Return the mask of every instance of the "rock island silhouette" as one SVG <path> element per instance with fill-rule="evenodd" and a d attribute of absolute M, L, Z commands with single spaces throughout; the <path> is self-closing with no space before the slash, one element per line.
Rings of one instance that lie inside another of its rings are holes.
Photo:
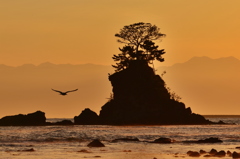
<path fill-rule="evenodd" d="M 115 73 L 108 77 L 112 87 L 112 95 L 109 101 L 102 106 L 99 116 L 88 108 L 82 111 L 81 115 L 73 117 L 75 124 L 102 124 L 125 125 L 151 125 L 174 124 L 209 124 L 213 123 L 200 115 L 192 112 L 190 107 L 186 107 L 184 103 L 180 102 L 180 97 L 166 88 L 166 85 L 164 81 L 159 75 L 155 74 L 154 68 L 150 67 L 154 60 L 161 62 L 164 62 L 163 54 L 165 54 L 164 49 L 158 49 L 157 45 L 153 42 L 166 36 L 160 32 L 160 28 L 149 23 L 140 22 L 125 26 L 115 35 L 120 43 L 125 45 L 121 48 L 118 49 L 122 52 L 113 56 L 113 60 L 116 61 L 116 65 L 112 65 L 115 69 Z"/>

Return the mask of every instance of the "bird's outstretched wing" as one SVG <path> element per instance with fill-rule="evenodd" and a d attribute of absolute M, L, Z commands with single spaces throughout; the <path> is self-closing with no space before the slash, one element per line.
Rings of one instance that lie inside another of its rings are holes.
<path fill-rule="evenodd" d="M 62 93 L 62 92 L 57 90 L 51 89 L 56 92 Z"/>
<path fill-rule="evenodd" d="M 65 93 L 73 92 L 79 90 L 77 89 L 73 90 L 67 91 Z"/>

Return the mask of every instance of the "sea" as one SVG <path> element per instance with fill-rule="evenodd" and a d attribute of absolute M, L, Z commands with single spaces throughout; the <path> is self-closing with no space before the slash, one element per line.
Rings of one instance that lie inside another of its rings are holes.
<path fill-rule="evenodd" d="M 134 126 L 95 125 L 82 125 L 60 126 L 4 126 L 0 127 L 0 158 L 3 159 L 82 159 L 80 158 L 94 159 L 98 158 L 105 159 L 160 159 L 183 158 L 188 159 L 193 158 L 186 153 L 189 151 L 198 151 L 202 150 L 209 152 L 213 149 L 220 151 L 240 152 L 240 116 L 213 115 L 209 115 L 204 117 L 212 121 L 218 121 L 220 120 L 229 124 L 219 125 L 170 125 L 146 126 L 142 125 Z M 211 137 L 218 138 L 224 142 L 219 143 L 198 143 L 186 142 L 209 138 Z M 100 140 L 105 146 L 96 148 L 86 146 L 92 141 L 96 139 Z M 151 143 L 155 140 L 162 137 L 169 138 L 175 141 L 172 143 Z M 114 139 L 118 139 L 121 138 L 138 138 L 140 141 L 125 141 L 113 142 Z M 60 121 L 64 119 L 47 119 L 47 121 L 52 122 Z M 233 158 L 226 155 L 225 157 L 220 157 L 223 159 L 228 159 Z M 204 154 L 197 158 L 207 158 Z M 217 158 L 215 157 L 207 157 L 210 158 Z"/>

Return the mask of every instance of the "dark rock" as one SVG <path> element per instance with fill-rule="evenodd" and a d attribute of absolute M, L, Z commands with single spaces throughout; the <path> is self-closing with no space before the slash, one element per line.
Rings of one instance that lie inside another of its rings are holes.
<path fill-rule="evenodd" d="M 135 125 L 139 124 L 143 125 L 151 125 L 174 124 L 209 124 L 213 123 L 202 116 L 191 112 L 191 108 L 186 108 L 184 103 L 178 101 L 173 99 L 173 98 L 167 89 L 164 81 L 160 76 L 155 74 L 154 70 L 144 61 L 137 60 L 139 61 L 132 61 L 127 69 L 115 73 L 109 76 L 109 80 L 110 80 L 113 87 L 113 98 L 106 103 L 102 108 L 99 116 L 102 124 L 125 125 Z"/>
<path fill-rule="evenodd" d="M 127 142 L 137 142 L 140 140 L 137 138 L 118 138 L 120 139 L 115 139 L 111 141 L 114 142 L 120 142 L 118 141 L 122 142 L 120 141 Z"/>
<path fill-rule="evenodd" d="M 199 157 L 200 155 L 200 153 L 196 151 L 188 151 L 187 154 L 191 157 Z"/>
<path fill-rule="evenodd" d="M 26 152 L 31 152 L 36 151 L 32 148 L 28 149 L 20 150 L 17 151 Z"/>
<path fill-rule="evenodd" d="M 0 125 L 3 126 L 35 126 L 46 125 L 46 120 L 45 113 L 40 111 L 37 111 L 33 113 L 30 113 L 26 115 L 21 114 L 12 116 L 7 116 L 0 119 Z"/>
<path fill-rule="evenodd" d="M 88 108 L 86 108 L 86 109 L 82 111 L 82 112 L 79 116 L 75 116 L 74 118 L 74 122 L 75 124 L 84 125 L 95 125 L 99 124 L 99 116 L 94 112 Z"/>
<path fill-rule="evenodd" d="M 90 147 L 104 147 L 106 146 L 97 139 L 94 140 L 86 146 Z"/>
<path fill-rule="evenodd" d="M 221 120 L 217 122 L 219 123 L 217 124 L 227 124 L 225 123 Z"/>
<path fill-rule="evenodd" d="M 200 150 L 199 153 L 202 154 L 206 154 L 207 152 L 203 150 Z"/>
<path fill-rule="evenodd" d="M 161 138 L 154 140 L 153 143 L 172 143 L 172 140 L 169 138 L 165 138 L 161 137 Z"/>
<path fill-rule="evenodd" d="M 227 156 L 231 157 L 232 155 L 232 154 L 228 149 L 227 154 Z"/>
<path fill-rule="evenodd" d="M 187 153 L 188 155 L 192 153 L 194 151 L 188 151 Z"/>
<path fill-rule="evenodd" d="M 209 153 L 210 155 L 214 155 L 217 154 L 217 150 L 215 149 L 211 149 Z"/>
<path fill-rule="evenodd" d="M 232 158 L 240 158 L 240 154 L 234 151 L 232 154 Z"/>
<path fill-rule="evenodd" d="M 223 141 L 217 138 L 210 137 L 210 138 L 205 139 L 201 140 L 197 140 L 183 141 L 185 143 L 219 143 L 223 142 Z"/>
<path fill-rule="evenodd" d="M 199 140 L 196 142 L 201 143 L 215 143 L 224 142 L 218 138 L 215 138 L 211 137 L 203 140 Z"/>
<path fill-rule="evenodd" d="M 226 156 L 226 152 L 222 150 L 218 152 L 213 156 L 218 157 L 225 157 Z"/>

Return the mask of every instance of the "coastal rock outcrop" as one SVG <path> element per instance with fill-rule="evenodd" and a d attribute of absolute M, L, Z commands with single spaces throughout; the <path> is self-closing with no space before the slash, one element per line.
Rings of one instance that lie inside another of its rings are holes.
<path fill-rule="evenodd" d="M 226 153 L 224 150 L 217 151 L 216 149 L 211 149 L 211 151 L 209 152 L 203 151 L 205 150 L 200 150 L 200 152 L 195 151 L 191 151 L 191 150 L 187 152 L 187 155 L 191 157 L 200 157 L 202 155 L 207 158 L 208 157 L 220 157 L 218 158 L 225 157 L 240 158 L 240 154 L 234 151 L 233 153 L 228 150 Z"/>
<path fill-rule="evenodd" d="M 105 147 L 105 145 L 97 139 L 94 140 L 87 145 L 89 147 Z"/>
<path fill-rule="evenodd" d="M 239 153 L 235 151 L 232 153 L 232 158 L 240 158 L 240 153 Z"/>
<path fill-rule="evenodd" d="M 109 79 L 112 85 L 113 97 L 106 104 L 102 106 L 99 117 L 102 124 L 127 125 L 132 125 L 143 124 L 148 125 L 171 124 L 208 124 L 213 123 L 198 114 L 192 113 L 191 108 L 186 108 L 184 103 L 178 101 L 174 99 L 174 95 L 170 93 L 167 89 L 164 81 L 160 76 L 155 74 L 154 70 L 144 61 L 136 61 L 131 62 L 128 68 L 110 75 Z"/>
<path fill-rule="evenodd" d="M 196 151 L 188 151 L 187 154 L 191 157 L 199 157 L 200 155 L 200 153 Z"/>
<path fill-rule="evenodd" d="M 199 143 L 219 143 L 224 142 L 218 138 L 210 137 L 211 138 L 208 138 L 201 140 L 196 141 Z"/>
<path fill-rule="evenodd" d="M 174 141 L 172 139 L 163 137 L 161 137 L 157 139 L 152 142 L 153 143 L 173 143 Z"/>
<path fill-rule="evenodd" d="M 75 116 L 74 119 L 74 124 L 81 125 L 96 125 L 100 123 L 99 118 L 99 116 L 93 111 L 88 108 L 84 109 L 86 110 L 83 110 L 79 116 Z"/>
<path fill-rule="evenodd" d="M 224 142 L 218 138 L 211 137 L 209 138 L 199 140 L 195 140 L 191 141 L 193 140 L 187 141 L 182 141 L 185 143 L 201 143 L 199 144 L 204 143 L 219 143 Z"/>
<path fill-rule="evenodd" d="M 137 142 L 141 141 L 137 138 L 120 138 L 112 140 L 112 142 Z"/>
<path fill-rule="evenodd" d="M 45 113 L 41 111 L 36 111 L 36 112 L 25 115 L 22 114 L 10 116 L 6 116 L 0 119 L 0 126 L 35 126 L 46 125 L 46 120 Z"/>

